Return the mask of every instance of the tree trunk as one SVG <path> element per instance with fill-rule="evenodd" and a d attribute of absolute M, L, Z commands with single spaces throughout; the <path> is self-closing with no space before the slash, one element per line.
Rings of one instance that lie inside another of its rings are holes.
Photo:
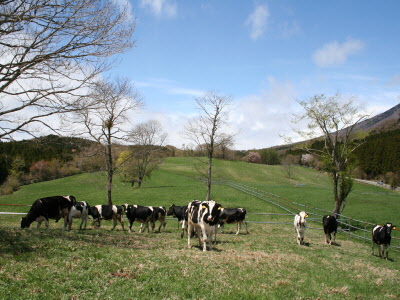
<path fill-rule="evenodd" d="M 207 174 L 207 188 L 206 201 L 210 201 L 211 190 L 212 172 L 212 153 L 210 157 L 209 155 L 208 169 Z"/>
<path fill-rule="evenodd" d="M 107 145 L 106 153 L 107 167 L 107 193 L 108 205 L 112 205 L 112 189 L 113 175 L 113 171 L 112 152 L 112 148 L 111 141 L 109 138 Z M 109 137 L 110 135 L 110 128 L 108 128 L 109 132 Z"/>

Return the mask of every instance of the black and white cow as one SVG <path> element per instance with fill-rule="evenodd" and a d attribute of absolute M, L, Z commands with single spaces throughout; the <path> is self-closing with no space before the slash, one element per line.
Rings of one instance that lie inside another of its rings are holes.
<path fill-rule="evenodd" d="M 173 204 L 172 204 L 168 210 L 167 212 L 167 216 L 172 216 L 178 219 L 178 230 L 180 225 L 181 228 L 181 238 L 183 238 L 184 234 L 187 224 L 187 205 L 183 206 L 177 206 Z"/>
<path fill-rule="evenodd" d="M 97 223 L 97 226 L 100 227 L 102 219 L 107 220 L 113 220 L 113 228 L 110 230 L 114 230 L 117 224 L 117 221 L 119 221 L 123 231 L 124 229 L 124 224 L 122 220 L 123 209 L 122 206 L 112 205 L 95 205 L 97 206 L 90 207 L 89 210 L 88 214 L 92 216 L 95 224 Z"/>
<path fill-rule="evenodd" d="M 188 204 L 188 248 L 191 248 L 191 231 L 196 230 L 199 241 L 199 247 L 203 246 L 203 251 L 207 251 L 207 241 L 209 244 L 209 249 L 212 250 L 212 237 L 215 232 L 216 228 L 215 228 L 218 223 L 221 209 L 221 205 L 217 203 L 213 200 L 209 201 L 202 201 L 194 200 Z"/>
<path fill-rule="evenodd" d="M 166 224 L 165 217 L 166 219 L 166 211 L 165 207 L 159 206 L 161 207 L 155 207 L 151 206 L 149 207 L 152 211 L 152 213 L 150 221 L 152 226 L 152 232 L 154 232 L 155 224 L 156 220 L 160 222 L 160 226 L 159 227 L 158 232 L 161 232 L 161 227 L 163 226 L 164 231 L 165 230 Z"/>
<path fill-rule="evenodd" d="M 140 222 L 141 224 L 139 233 L 140 232 L 141 233 L 147 228 L 149 233 L 149 227 L 148 223 L 152 221 L 153 210 L 146 206 L 134 205 L 130 205 L 128 203 L 124 204 L 125 213 L 128 219 L 130 225 L 129 228 L 129 232 L 132 232 L 132 226 L 135 221 Z"/>
<path fill-rule="evenodd" d="M 306 212 L 302 211 L 294 216 L 294 227 L 296 231 L 297 235 L 297 241 L 299 245 L 304 245 L 304 239 L 306 228 L 306 219 L 308 216 Z"/>
<path fill-rule="evenodd" d="M 80 229 L 82 229 L 82 225 L 84 224 L 84 229 L 86 229 L 87 222 L 88 218 L 89 209 L 90 207 L 88 203 L 84 201 L 80 201 L 82 202 L 78 202 L 74 205 L 72 207 L 69 213 L 68 220 L 69 226 L 69 230 L 71 230 L 72 224 L 72 219 L 75 218 L 80 218 L 81 220 Z"/>
<path fill-rule="evenodd" d="M 386 253 L 386 259 L 388 259 L 388 253 L 391 240 L 391 233 L 392 229 L 396 229 L 396 225 L 395 227 L 392 223 L 387 223 L 384 225 L 377 225 L 372 231 L 372 255 L 374 255 L 374 245 L 375 243 L 379 245 L 378 251 L 381 258 L 385 258 L 385 251 Z"/>
<path fill-rule="evenodd" d="M 245 221 L 245 217 L 247 212 L 246 209 L 242 208 L 222 208 L 221 210 L 221 214 L 220 214 L 218 226 L 221 230 L 223 233 L 223 227 L 225 223 L 229 224 L 233 224 L 237 223 L 237 230 L 236 235 L 239 234 L 240 229 L 242 224 L 245 226 L 247 234 L 249 234 L 248 228 L 246 223 Z"/>
<path fill-rule="evenodd" d="M 332 243 L 335 243 L 336 236 L 338 224 L 336 217 L 331 215 L 325 215 L 322 220 L 323 222 L 323 226 L 326 239 L 325 240 L 327 244 L 332 245 Z M 333 240 L 332 237 L 332 233 L 333 235 Z"/>
<path fill-rule="evenodd" d="M 74 196 L 52 196 L 38 199 L 33 203 L 31 208 L 26 216 L 22 218 L 21 223 L 21 228 L 29 228 L 30 224 L 34 221 L 38 222 L 37 228 L 40 228 L 42 222 L 45 221 L 46 228 L 49 229 L 49 219 L 55 219 L 57 223 L 61 218 L 64 218 L 64 225 L 62 229 L 64 231 L 67 225 L 68 221 L 68 216 L 72 206 L 77 202 Z"/>

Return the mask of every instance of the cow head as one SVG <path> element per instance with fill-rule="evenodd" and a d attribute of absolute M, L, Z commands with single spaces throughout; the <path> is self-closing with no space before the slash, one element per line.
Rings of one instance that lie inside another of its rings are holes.
<path fill-rule="evenodd" d="M 221 205 L 217 203 L 213 200 L 209 201 L 205 201 L 201 203 L 202 217 L 203 220 L 211 225 L 214 225 L 218 223 L 219 218 L 222 207 Z"/>
<path fill-rule="evenodd" d="M 170 216 L 174 214 L 174 212 L 175 204 L 172 204 L 169 208 L 167 212 L 167 216 Z"/>
<path fill-rule="evenodd" d="M 28 218 L 27 217 L 23 217 L 21 220 L 21 228 L 29 228 L 29 227 L 32 222 L 29 222 Z"/>
<path fill-rule="evenodd" d="M 300 216 L 298 224 L 301 226 L 304 226 L 305 224 L 305 218 L 309 217 L 308 216 L 308 215 L 305 211 L 301 211 L 298 215 Z"/>
<path fill-rule="evenodd" d="M 391 234 L 391 230 L 394 229 L 396 229 L 396 225 L 395 227 L 392 223 L 387 223 L 383 226 L 385 229 L 386 234 L 390 235 Z"/>

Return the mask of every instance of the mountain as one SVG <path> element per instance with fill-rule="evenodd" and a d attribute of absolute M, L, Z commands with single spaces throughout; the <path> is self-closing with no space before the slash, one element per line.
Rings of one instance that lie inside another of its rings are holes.
<path fill-rule="evenodd" d="M 392 108 L 380 114 L 368 119 L 361 122 L 355 127 L 356 131 L 361 130 L 372 133 L 396 129 L 400 129 L 400 103 Z"/>

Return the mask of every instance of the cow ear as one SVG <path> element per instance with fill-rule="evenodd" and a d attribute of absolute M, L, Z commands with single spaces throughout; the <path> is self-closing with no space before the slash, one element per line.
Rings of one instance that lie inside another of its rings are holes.
<path fill-rule="evenodd" d="M 219 205 L 218 210 L 221 210 L 223 208 L 220 206 Z"/>

